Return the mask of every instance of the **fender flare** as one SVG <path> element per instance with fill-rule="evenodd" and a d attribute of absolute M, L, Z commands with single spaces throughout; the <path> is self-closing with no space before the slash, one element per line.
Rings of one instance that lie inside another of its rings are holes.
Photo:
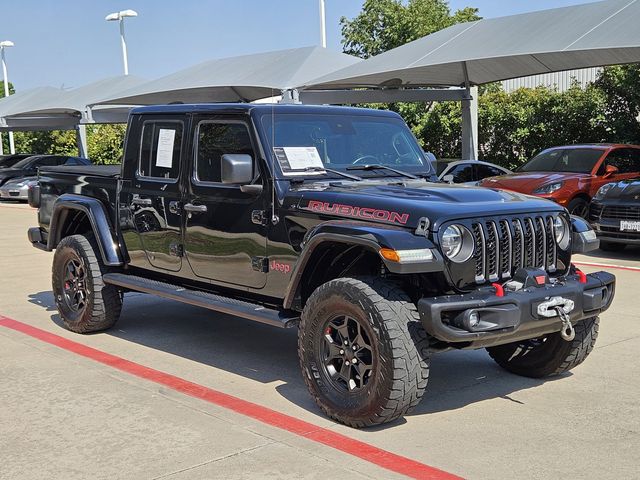
<path fill-rule="evenodd" d="M 396 250 L 433 249 L 434 259 L 428 262 L 407 264 L 401 264 L 379 257 L 389 271 L 396 274 L 429 273 L 445 271 L 443 258 L 433 243 L 427 239 L 403 228 L 388 226 L 352 223 L 347 221 L 330 221 L 318 225 L 308 232 L 303 243 L 303 249 L 294 267 L 290 281 L 285 292 L 284 303 L 284 308 L 291 308 L 293 304 L 308 263 L 318 246 L 328 243 L 338 243 L 362 246 L 378 256 L 380 248 L 390 248 Z"/>
<path fill-rule="evenodd" d="M 51 219 L 49 232 L 47 249 L 52 250 L 56 247 L 60 240 L 60 220 L 62 215 L 69 211 L 80 211 L 86 214 L 90 222 L 92 230 L 96 238 L 102 259 L 104 264 L 108 266 L 122 266 L 124 262 L 120 253 L 117 240 L 114 235 L 112 227 L 104 207 L 99 200 L 79 195 L 69 194 L 64 194 L 57 198 L 54 204 Z"/>

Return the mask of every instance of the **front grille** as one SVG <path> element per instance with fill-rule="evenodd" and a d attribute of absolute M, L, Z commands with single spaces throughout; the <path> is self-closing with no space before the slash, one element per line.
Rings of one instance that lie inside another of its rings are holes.
<path fill-rule="evenodd" d="M 605 237 L 611 238 L 631 240 L 640 240 L 640 232 L 626 231 L 622 232 L 619 228 L 616 227 L 600 226 L 600 230 Z"/>
<path fill-rule="evenodd" d="M 605 206 L 600 215 L 601 218 L 606 219 L 616 219 L 625 220 L 640 221 L 640 206 Z"/>
<path fill-rule="evenodd" d="M 473 256 L 475 264 L 475 280 L 477 284 L 505 280 L 511 278 L 517 269 L 523 267 L 530 267 L 543 269 L 550 273 L 557 271 L 557 251 L 553 227 L 554 223 L 554 217 L 550 215 L 540 216 L 525 216 L 507 220 L 490 220 L 473 221 L 471 228 L 476 244 Z"/>

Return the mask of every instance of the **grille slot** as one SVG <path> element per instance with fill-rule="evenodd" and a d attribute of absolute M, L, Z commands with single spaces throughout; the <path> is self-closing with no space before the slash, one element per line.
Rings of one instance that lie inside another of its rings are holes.
<path fill-rule="evenodd" d="M 557 250 L 553 226 L 555 221 L 553 216 L 525 216 L 519 218 L 477 221 L 472 223 L 471 230 L 476 243 L 473 258 L 475 262 L 475 283 L 481 284 L 487 281 L 496 281 L 511 278 L 517 269 L 523 267 L 531 267 L 543 269 L 550 273 L 557 272 Z"/>
<path fill-rule="evenodd" d="M 615 219 L 636 221 L 640 221 L 640 207 L 630 206 L 605 206 L 600 215 L 604 219 Z"/>

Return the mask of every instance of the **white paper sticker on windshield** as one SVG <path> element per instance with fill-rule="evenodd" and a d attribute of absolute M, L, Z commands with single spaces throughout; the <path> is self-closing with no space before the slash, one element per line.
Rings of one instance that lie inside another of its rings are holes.
<path fill-rule="evenodd" d="M 170 129 L 160 129 L 158 138 L 156 162 L 155 163 L 157 167 L 172 168 L 173 160 L 173 154 L 176 130 Z"/>
<path fill-rule="evenodd" d="M 276 147 L 274 150 L 276 157 L 280 163 L 285 175 L 316 174 L 320 174 L 324 173 L 324 165 L 316 147 Z M 317 171 L 305 172 L 311 169 L 317 169 Z"/>

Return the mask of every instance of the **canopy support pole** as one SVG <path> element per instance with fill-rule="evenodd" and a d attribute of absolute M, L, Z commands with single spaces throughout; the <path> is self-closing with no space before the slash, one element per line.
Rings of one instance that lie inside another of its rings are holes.
<path fill-rule="evenodd" d="M 462 160 L 478 160 L 478 87 L 470 85 L 468 74 L 467 65 L 464 61 L 463 66 L 465 81 L 466 98 L 462 99 Z"/>
<path fill-rule="evenodd" d="M 86 129 L 86 125 L 80 124 L 75 127 L 76 133 L 76 137 L 79 157 L 88 158 L 87 146 Z"/>

